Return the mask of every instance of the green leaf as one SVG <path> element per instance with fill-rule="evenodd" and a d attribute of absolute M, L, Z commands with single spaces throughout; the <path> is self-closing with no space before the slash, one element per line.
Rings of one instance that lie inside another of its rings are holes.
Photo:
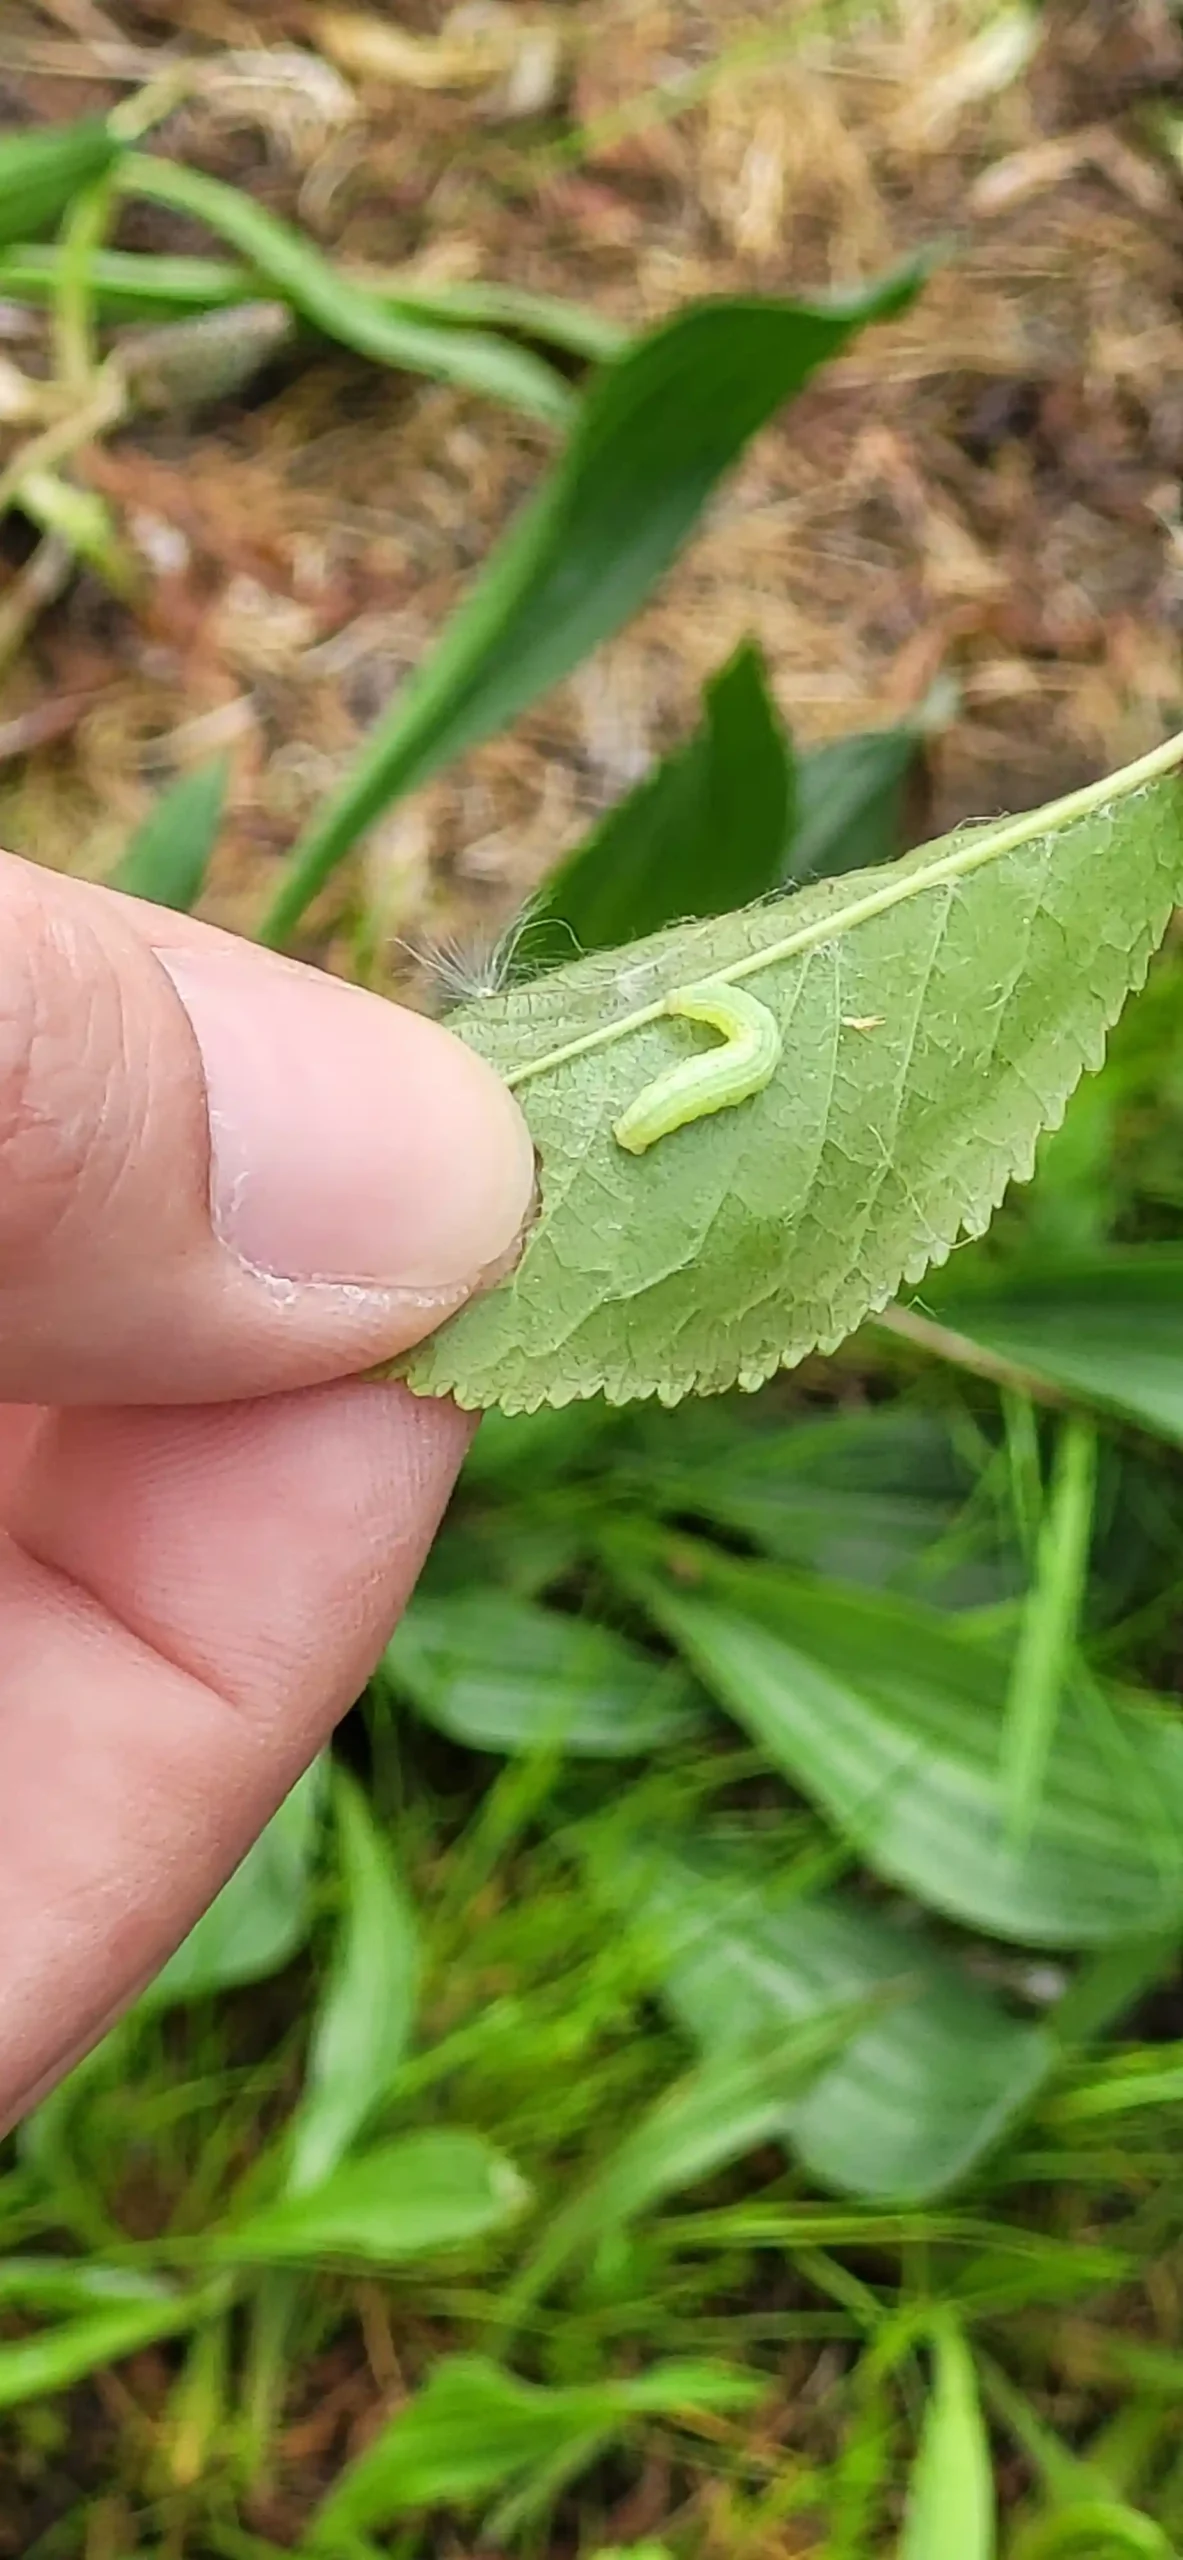
<path fill-rule="evenodd" d="M 311 1917 L 310 1893 L 311 1867 L 319 1822 L 323 1771 L 316 1762 L 294 1788 L 218 1896 L 145 1994 L 141 2005 L 153 2007 L 201 1998 L 279 1972 L 291 1959 L 306 1939 Z"/>
<path fill-rule="evenodd" d="M 176 2306 L 176 2288 L 168 2279 L 144 2269 L 104 2264 L 94 2260 L 72 2260 L 49 2257 L 12 2257 L 0 2260 L 0 2303 L 18 2304 L 23 2308 L 73 2311 L 129 2303 Z"/>
<path fill-rule="evenodd" d="M 1037 1541 L 1032 1580 L 1022 1614 L 1012 1662 L 1003 1739 L 1003 1753 L 1012 1827 L 1018 1839 L 1028 1836 L 1036 1813 L 1062 1696 L 1077 1651 L 1094 1521 L 1096 1437 L 1091 1423 L 1073 1415 L 1059 1434 L 1052 1478 Z"/>
<path fill-rule="evenodd" d="M 1028 2103 L 1057 2056 L 1048 2031 L 1014 2018 L 920 1931 L 900 1925 L 851 1895 L 810 1895 L 789 1900 L 757 1857 L 638 1839 L 636 1851 L 595 1881 L 607 1900 L 661 1950 L 658 1974 L 667 2003 L 706 2055 L 719 2056 L 846 2004 L 893 1988 L 900 1996 L 881 2016 L 871 2018 L 786 2112 L 790 2139 L 807 2170 L 824 2185 L 873 2201 L 925 2202 L 963 2178 Z"/>
<path fill-rule="evenodd" d="M 413 1598 L 386 1651 L 383 1664 L 394 1685 L 428 1721 L 453 1738 L 479 1750 L 512 1753 L 552 1749 L 589 1757 L 637 1756 L 687 1731 L 701 1700 L 679 1665 L 661 1664 L 609 1628 L 491 1590 L 471 1588 L 436 1599 Z"/>
<path fill-rule="evenodd" d="M 677 2417 L 746 2408 L 763 2395 L 764 2385 L 750 2376 L 709 2364 L 659 2363 L 638 2376 L 562 2388 L 546 2388 L 523 2381 L 483 2356 L 455 2356 L 436 2365 L 422 2390 L 347 2470 L 316 2516 L 310 2538 L 314 2549 L 339 2550 L 341 2537 L 362 2532 L 407 2511 L 442 2504 L 463 2506 L 516 2477 L 583 2447 L 589 2460 L 602 2441 L 639 2416 Z"/>
<path fill-rule="evenodd" d="M 785 2138 L 792 2103 L 864 2026 L 875 2000 L 840 2005 L 715 2055 L 669 2088 L 628 2133 L 571 2199 L 554 2214 L 530 2260 L 501 2297 L 505 2320 L 516 2319 L 547 2290 L 570 2259 L 582 2257 L 660 2203 L 769 2141 Z"/>
<path fill-rule="evenodd" d="M 529 2191 L 511 2162 L 478 2132 L 446 2127 L 405 2135 L 347 2161 L 316 2189 L 280 2200 L 232 2228 L 205 2236 L 201 2245 L 207 2255 L 234 2262 L 304 2262 L 322 2259 L 358 2259 L 373 2264 L 396 2263 L 460 2246 L 501 2228 L 521 2212 Z"/>
<path fill-rule="evenodd" d="M 1013 2560 L 1177 2560 L 1177 2550 L 1154 2520 L 1121 2502 L 1099 2498 L 1082 2501 L 1032 2524 L 1014 2545 Z"/>
<path fill-rule="evenodd" d="M 903 841 L 903 792 L 917 752 L 919 733 L 915 725 L 906 722 L 895 727 L 850 736 L 798 754 L 796 815 L 782 877 L 798 884 L 884 863 L 898 855 Z"/>
<path fill-rule="evenodd" d="M 593 382 L 583 399 L 565 450 L 547 482 L 499 545 L 429 658 L 399 696 L 338 793 L 297 847 L 287 880 L 265 922 L 264 939 L 281 942 L 359 836 L 397 797 L 418 786 L 449 760 L 505 726 L 628 620 L 680 550 L 720 478 L 756 430 L 868 321 L 900 311 L 919 288 L 920 270 L 916 266 L 862 294 L 821 306 L 762 300 L 725 300 L 693 306 L 635 344 Z"/>
<path fill-rule="evenodd" d="M 390 1844 L 378 1826 L 363 1794 L 342 1770 L 335 1771 L 334 1786 L 344 1910 L 334 1964 L 312 2030 L 303 2094 L 294 2121 L 287 2189 L 293 2196 L 321 2184 L 334 2170 L 390 2086 L 406 2050 L 414 2020 L 420 1956 L 414 1916 L 394 1863 Z"/>
<path fill-rule="evenodd" d="M 480 282 L 430 284 L 395 271 L 367 274 L 364 288 L 383 307 L 412 319 L 429 320 L 453 327 L 506 329 L 600 363 L 619 355 L 628 343 L 628 332 L 586 304 L 505 285 Z M 99 249 L 89 263 L 89 282 L 97 312 L 107 320 L 173 319 L 232 307 L 257 297 L 261 280 L 257 269 L 222 260 Z M 56 298 L 62 255 L 57 244 L 33 245 L 21 242 L 0 254 L 0 296 L 44 305 Z"/>
<path fill-rule="evenodd" d="M 517 1269 L 504 1284 L 468 1306 L 399 1365 L 415 1391 L 516 1411 L 602 1392 L 613 1402 L 753 1386 L 815 1349 L 829 1350 L 966 1235 L 983 1232 L 1010 1179 L 1030 1176 L 1039 1131 L 1057 1121 L 1083 1070 L 1101 1063 L 1106 1032 L 1145 973 L 1183 885 L 1183 794 L 1169 770 L 1183 752 L 1178 739 L 1112 780 L 1004 826 L 967 829 L 888 868 L 816 885 L 787 900 L 654 937 L 615 957 L 592 957 L 451 1017 L 465 1037 L 518 1091 L 540 1156 L 542 1205 Z M 770 1010 L 784 1038 L 781 1061 L 764 1089 L 629 1154 L 612 1135 L 618 1116 L 659 1076 L 702 1049 L 702 1032 L 666 1012 L 666 996 L 710 978 Z"/>
<path fill-rule="evenodd" d="M 0 244 L 17 241 L 55 223 L 76 195 L 103 176 L 119 158 L 120 146 L 101 119 L 89 119 L 10 135 L 0 139 Z"/>
<path fill-rule="evenodd" d="M 683 1406 L 675 1416 L 639 1417 L 622 1464 L 626 1481 L 651 1510 L 715 1523 L 748 1539 L 769 1555 L 813 1572 L 876 1586 L 901 1586 L 950 1606 L 986 1606 L 1015 1589 L 1019 1562 L 988 1505 L 966 1518 L 975 1479 L 940 1417 L 896 1402 L 863 1412 L 774 1424 L 758 1405 L 723 1400 Z M 488 1417 L 507 1432 L 604 1409 L 595 1405 L 543 1411 L 524 1422 Z"/>
<path fill-rule="evenodd" d="M 925 1298 L 925 1313 L 936 1317 L 940 1332 L 931 1346 L 956 1358 L 959 1337 L 1033 1378 L 1138 1424 L 1177 1444 L 1183 1444 L 1183 1252 L 1175 1246 L 1148 1246 L 1102 1251 L 1048 1268 L 949 1273 Z"/>
<path fill-rule="evenodd" d="M 823 1809 L 872 1870 L 937 1910 L 1006 1939 L 1050 1946 L 1099 1946 L 1168 1929 L 1183 1917 L 1183 1729 L 1177 1720 L 1075 1683 L 1061 1708 L 1036 1817 L 1026 1841 L 1011 1837 L 1000 1746 L 1010 1669 L 1008 1654 L 934 1609 L 853 1589 L 811 1584 L 775 1567 L 726 1563 L 706 1548 L 679 1555 L 677 1584 L 629 1569 L 628 1580 L 701 1678 L 780 1768 Z"/>
<path fill-rule="evenodd" d="M 629 941 L 680 918 L 712 915 L 763 895 L 779 878 L 792 801 L 793 767 L 785 733 L 768 690 L 765 665 L 759 648 L 746 642 L 705 688 L 702 723 L 694 736 L 657 766 L 558 869 L 528 910 L 528 950 L 558 957 Z M 555 926 L 570 928 L 565 953 Z"/>
<path fill-rule="evenodd" d="M 970 2351 L 959 2329 L 948 2320 L 939 2327 L 934 2341 L 935 2373 L 909 2493 L 899 2560 L 981 2560 L 993 2560 L 996 2549 L 994 2496 L 989 2445 Z"/>
<path fill-rule="evenodd" d="M 0 2340 L 0 2410 L 69 2388 L 90 2373 L 119 2361 L 154 2341 L 186 2330 L 217 2306 L 210 2289 L 177 2291 L 161 2287 L 149 2298 L 117 2300 L 23 2338 Z"/>
<path fill-rule="evenodd" d="M 118 174 L 123 191 L 172 207 L 205 223 L 233 246 L 271 290 L 325 334 L 379 363 L 453 382 L 558 424 L 570 416 L 574 399 L 560 376 L 538 356 L 491 333 L 441 325 L 390 303 L 334 266 L 305 235 L 288 226 L 240 190 L 177 163 L 129 153 Z"/>
<path fill-rule="evenodd" d="M 229 773 L 228 758 L 219 757 L 179 777 L 158 799 L 135 833 L 110 883 L 124 892 L 180 912 L 190 913 L 200 897 L 221 824 Z"/>

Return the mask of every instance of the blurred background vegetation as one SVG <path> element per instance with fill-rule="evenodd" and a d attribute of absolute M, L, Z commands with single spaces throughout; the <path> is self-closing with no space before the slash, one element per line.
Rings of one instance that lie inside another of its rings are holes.
<path fill-rule="evenodd" d="M 597 1405 L 485 1424 L 420 1592 L 365 1699 L 154 1990 L 6 2149 L 0 2181 L 0 2554 L 253 2560 L 287 2550 L 699 2560 L 1103 2560 L 1182 2547 L 1183 1749 L 1178 1713 L 1183 1552 L 1183 964 L 1177 938 L 987 1243 L 886 1322 L 751 1399 L 618 1416 Z M 733 0 L 479 0 L 457 9 L 7 0 L 0 106 L 8 138 L 103 116 L 155 161 L 118 190 L 93 131 L 49 172 L 0 160 L 0 835 L 23 853 L 258 931 L 307 832 L 528 492 L 568 472 L 611 367 L 687 304 L 865 287 L 919 251 L 941 253 L 907 309 L 858 335 L 740 454 L 675 567 L 561 684 L 359 831 L 295 936 L 310 957 L 433 1008 L 482 975 L 527 900 L 614 940 L 691 903 L 724 907 L 768 881 L 879 860 L 968 816 L 1030 806 L 1131 758 L 1183 723 L 1183 23 L 1168 1 L 831 0 L 755 12 Z M 574 533 L 605 542 L 575 473 Z"/>

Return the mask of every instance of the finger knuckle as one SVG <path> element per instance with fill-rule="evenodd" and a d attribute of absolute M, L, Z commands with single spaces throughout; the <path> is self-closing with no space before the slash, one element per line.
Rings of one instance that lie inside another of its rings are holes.
<path fill-rule="evenodd" d="M 121 1088 L 120 1065 L 124 1049 L 118 979 L 100 945 L 93 945 L 86 926 L 61 915 L 18 874 L 7 876 L 0 887 L 0 1254 L 7 1260 L 45 1247 L 79 1216 L 89 1219 L 117 1181 L 126 1158 L 126 1114 L 113 1106 Z"/>

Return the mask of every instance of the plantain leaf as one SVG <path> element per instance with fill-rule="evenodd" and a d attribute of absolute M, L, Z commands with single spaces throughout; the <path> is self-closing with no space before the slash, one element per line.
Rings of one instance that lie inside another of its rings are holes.
<path fill-rule="evenodd" d="M 638 1756 L 688 1731 L 703 1701 L 679 1666 L 657 1662 L 615 1631 L 591 1621 L 478 1585 L 435 1598 L 415 1596 L 387 1647 L 383 1666 L 394 1688 L 407 1696 L 425 1719 L 452 1738 L 484 1751 L 514 1753 L 552 1749 L 590 1758 Z"/>
<path fill-rule="evenodd" d="M 755 1386 L 816 1348 L 828 1351 L 965 1236 L 983 1232 L 1010 1179 L 1030 1177 L 1039 1132 L 1057 1123 L 1082 1072 L 1100 1065 L 1107 1031 L 1144 975 L 1183 885 L 1183 795 L 1171 769 L 1183 753 L 1179 739 L 1107 782 L 1002 826 L 964 829 L 888 868 L 817 883 L 786 900 L 659 935 L 620 954 L 591 958 L 463 1010 L 452 1025 L 518 1089 L 540 1155 L 541 1210 L 513 1277 L 466 1308 L 400 1365 L 415 1391 L 518 1412 L 602 1392 L 613 1402 Z M 666 996 L 706 978 L 740 986 L 774 1015 L 785 1045 L 765 1088 L 670 1132 L 641 1154 L 625 1153 L 612 1134 L 619 1115 L 655 1078 L 702 1049 L 702 1033 L 665 1012 Z"/>
<path fill-rule="evenodd" d="M 241 1984 L 261 1980 L 281 1970 L 304 1944 L 312 1919 L 312 1872 L 324 1790 L 324 1764 L 317 1760 L 299 1780 L 208 1909 L 141 1997 L 144 2009 L 205 1998 Z"/>
<path fill-rule="evenodd" d="M 1032 1829 L 1021 1841 L 1012 1836 L 1001 1747 L 1010 1668 L 1007 1650 L 923 1605 L 802 1579 L 780 1568 L 733 1562 L 683 1541 L 669 1558 L 669 1575 L 640 1571 L 627 1550 L 622 1575 L 703 1681 L 766 1753 L 827 1815 L 872 1870 L 941 1913 L 1009 1939 L 1048 1946 L 1099 1947 L 1176 1928 L 1183 1916 L 1183 1732 L 1177 1719 L 1076 1678 L 1061 1705 Z"/>
<path fill-rule="evenodd" d="M 345 2160 L 325 2182 L 300 2194 L 285 2196 L 234 2226 L 206 2234 L 200 2246 L 208 2257 L 238 2262 L 305 2262 L 328 2258 L 386 2264 L 457 2247 L 502 2227 L 522 2211 L 529 2191 L 511 2162 L 481 2134 L 452 2125 L 406 2134 Z"/>
<path fill-rule="evenodd" d="M 133 2299 L 115 2300 L 30 2334 L 0 2341 L 0 2411 L 31 2401 L 44 2401 L 50 2394 L 68 2389 L 93 2371 L 106 2368 L 157 2340 L 180 2333 L 211 2316 L 221 2305 L 218 2291 L 210 2286 L 175 2291 L 161 2284 Z"/>
<path fill-rule="evenodd" d="M 770 694 L 762 653 L 745 642 L 704 689 L 702 724 L 694 736 L 660 763 L 560 866 L 529 910 L 530 948 L 537 933 L 543 950 L 563 959 L 554 925 L 567 926 L 577 949 L 588 951 L 627 941 L 688 916 L 710 916 L 763 894 L 779 880 L 792 809 L 793 764 L 786 736 Z"/>
<path fill-rule="evenodd" d="M 758 1403 L 728 1399 L 683 1405 L 676 1417 L 645 1412 L 634 1420 L 620 1467 L 630 1491 L 661 1517 L 713 1523 L 748 1540 L 771 1558 L 840 1580 L 905 1589 L 950 1608 L 987 1606 L 1025 1586 L 1022 1556 L 995 1504 L 971 1501 L 975 1478 L 951 1428 L 934 1414 L 898 1401 L 857 1412 L 778 1422 Z M 505 1434 L 607 1413 L 598 1402 L 511 1421 L 491 1416 Z"/>
<path fill-rule="evenodd" d="M 343 1904 L 336 1955 L 311 2031 L 304 2088 L 292 2127 L 287 2191 L 294 2196 L 318 2185 L 331 2175 L 390 2086 L 402 2060 L 413 2027 L 419 1976 L 419 1952 L 414 1912 L 395 1864 L 392 1843 L 384 1836 L 365 1796 L 341 1768 L 333 1772 Z"/>
<path fill-rule="evenodd" d="M 894 1988 L 899 1998 L 859 2030 L 786 2112 L 791 2143 L 807 2170 L 824 2184 L 872 2201 L 918 2202 L 943 2192 L 964 2176 L 1029 2101 L 1055 2061 L 1056 2047 L 1046 2027 L 1013 2017 L 928 1937 L 846 1893 L 788 1897 L 756 1854 L 728 1854 L 713 1844 L 638 1839 L 635 1850 L 592 1878 L 608 1908 L 632 1921 L 655 1948 L 663 1997 L 706 2055 L 717 2057 L 844 2003 Z"/>
<path fill-rule="evenodd" d="M 634 2376 L 549 2388 L 525 2381 L 483 2356 L 446 2357 L 433 2366 L 425 2384 L 346 2470 L 315 2517 L 309 2533 L 310 2549 L 339 2555 L 348 2537 L 418 2507 L 466 2505 L 512 2478 L 569 2453 L 588 2461 L 603 2441 L 636 2417 L 743 2409 L 762 2396 L 760 2379 L 721 2365 L 661 2362 Z"/>
<path fill-rule="evenodd" d="M 1173 1442 L 1183 1443 L 1183 1252 L 1173 1245 L 1105 1249 L 1052 1267 L 983 1270 L 971 1276 L 956 1270 L 938 1285 L 924 1312 L 940 1320 L 931 1345 L 956 1359 L 960 1343 L 970 1361 L 976 1345 L 1032 1377 L 1132 1421 Z"/>
<path fill-rule="evenodd" d="M 753 434 L 868 322 L 900 311 L 917 291 L 923 271 L 916 264 L 862 293 L 816 306 L 765 299 L 727 299 L 692 305 L 606 366 L 583 398 L 564 451 L 536 498 L 506 535 L 424 665 L 403 689 L 342 786 L 296 849 L 286 882 L 264 922 L 263 938 L 281 942 L 357 838 L 393 800 L 421 783 L 446 762 L 503 727 L 560 680 L 634 613 L 685 542 L 718 482 Z"/>

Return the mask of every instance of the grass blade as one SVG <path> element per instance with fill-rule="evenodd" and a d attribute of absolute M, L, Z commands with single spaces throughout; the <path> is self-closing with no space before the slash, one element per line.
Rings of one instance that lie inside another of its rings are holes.
<path fill-rule="evenodd" d="M 9 135 L 0 140 L 0 244 L 18 241 L 56 222 L 76 195 L 103 177 L 119 159 L 121 146 L 101 119 L 86 119 L 72 123 Z"/>
<path fill-rule="evenodd" d="M 190 913 L 201 895 L 221 824 L 229 775 L 229 760 L 221 756 L 178 778 L 159 798 L 137 830 L 109 884 L 126 893 L 179 912 Z"/>
<path fill-rule="evenodd" d="M 1076 1649 L 1093 1527 L 1096 1471 L 1096 1431 L 1091 1421 L 1074 1415 L 1061 1427 L 1048 1497 L 1036 1544 L 1033 1577 L 1019 1628 L 1005 1710 L 1002 1751 L 1012 1837 L 1019 1843 L 1029 1840 L 1039 1804 L 1058 1714 Z"/>
<path fill-rule="evenodd" d="M 449 381 L 560 425 L 569 417 L 573 399 L 562 379 L 541 359 L 493 334 L 442 326 L 393 307 L 334 267 L 312 243 L 234 188 L 185 166 L 130 154 L 118 174 L 123 190 L 173 207 L 204 222 L 237 249 L 269 287 L 323 333 L 379 363 Z"/>
<path fill-rule="evenodd" d="M 996 2546 L 990 2453 L 972 2358 L 960 2329 L 948 2320 L 936 2332 L 934 2380 L 911 2482 L 899 2560 L 994 2560 Z"/>
<path fill-rule="evenodd" d="M 673 2085 L 640 2120 L 579 2192 L 555 2214 L 536 2250 L 498 2303 L 498 2323 L 515 2324 L 570 2262 L 663 2201 L 762 2144 L 785 2136 L 789 2106 L 864 2026 L 878 2003 L 871 1997 L 786 2026 L 735 2053 L 721 2054 Z"/>
<path fill-rule="evenodd" d="M 347 268 L 340 271 L 384 309 L 449 328 L 508 331 L 558 348 L 592 363 L 609 361 L 625 352 L 630 333 L 585 305 L 499 283 L 429 283 L 395 269 L 353 273 Z M 233 306 L 258 296 L 261 278 L 258 269 L 226 260 L 102 249 L 92 259 L 90 279 L 96 309 L 106 321 L 183 318 Z M 10 300 L 43 304 L 54 299 L 62 262 L 59 246 L 20 241 L 0 252 L 0 294 Z"/>

